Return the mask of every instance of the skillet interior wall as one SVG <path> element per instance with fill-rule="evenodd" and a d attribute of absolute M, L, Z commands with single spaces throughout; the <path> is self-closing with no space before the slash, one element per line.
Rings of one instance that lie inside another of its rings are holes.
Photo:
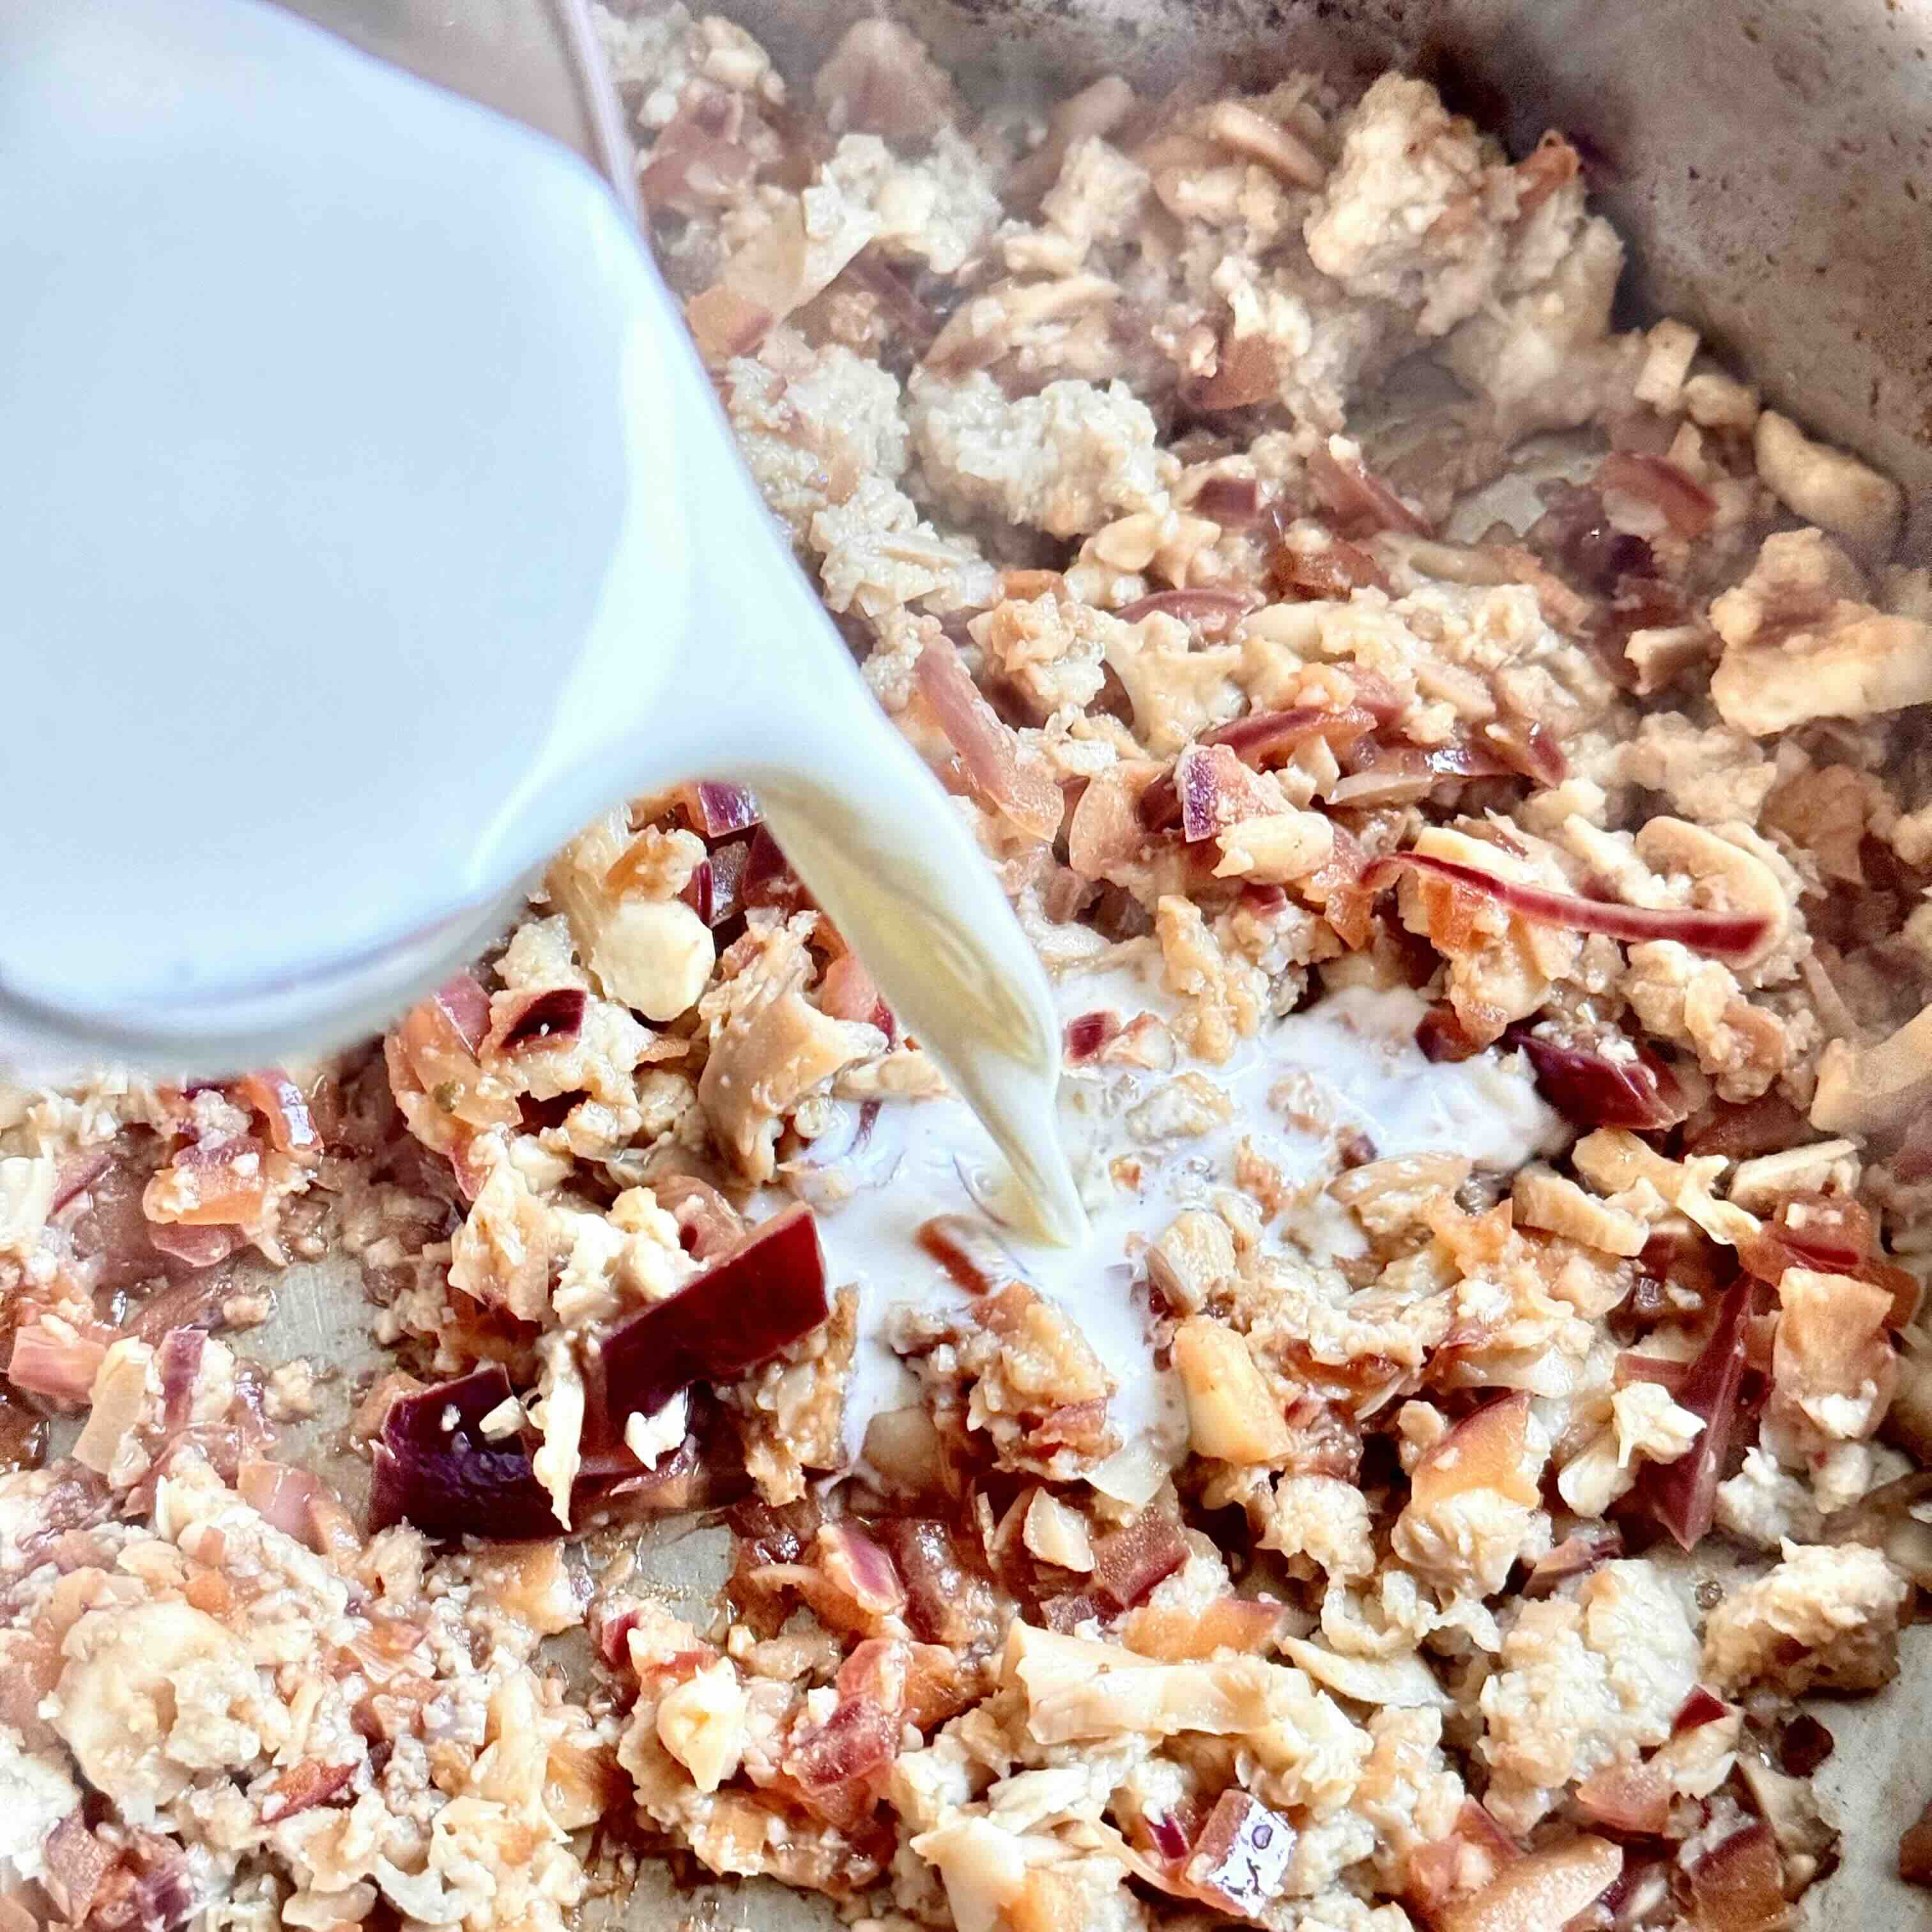
<path fill-rule="evenodd" d="M 1046 92 L 1107 68 L 1162 89 L 1182 77 L 1265 81 L 1298 64 L 1366 80 L 1392 64 L 1436 79 L 1450 100 L 1526 152 L 1546 126 L 1559 125 L 1585 148 L 1600 204 L 1631 246 L 1625 289 L 1634 313 L 1679 315 L 1813 431 L 1857 450 L 1904 486 L 1913 504 L 1905 560 L 1932 557 L 1932 0 L 723 0 L 717 7 L 762 39 L 791 73 L 808 73 L 852 19 L 886 12 L 903 20 L 975 81 L 980 97 Z"/>

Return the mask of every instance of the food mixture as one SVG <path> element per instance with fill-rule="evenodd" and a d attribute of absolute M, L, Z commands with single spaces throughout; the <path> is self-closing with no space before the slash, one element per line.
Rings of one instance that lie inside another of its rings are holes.
<path fill-rule="evenodd" d="M 900 28 L 855 26 L 816 72 L 784 77 L 741 29 L 672 7 L 602 18 L 658 248 L 750 464 L 886 707 L 953 794 L 1052 975 L 1066 1020 L 1063 1120 L 1095 1227 L 1077 1253 L 1021 1238 L 988 1142 L 731 787 L 632 802 L 566 848 L 508 943 L 359 1055 L 186 1091 L 104 1076 L 83 1092 L 0 1094 L 5 1475 L 0 1478 L 0 1928 L 561 1927 L 664 1852 L 687 1874 L 771 1875 L 872 1928 L 1066 1932 L 1237 1922 L 1308 1932 L 1772 1931 L 1837 1855 L 1809 1781 L 1833 1741 L 1804 1694 L 1880 1690 L 1932 1555 L 1932 1372 L 1917 1310 L 1932 1240 L 1932 583 L 1894 564 L 1900 492 L 1716 366 L 1686 325 L 1612 326 L 1622 249 L 1560 133 L 1518 160 L 1400 74 L 1352 98 L 1305 74 L 1258 94 L 1144 96 L 1105 76 L 1047 107 L 974 105 Z M 259 1346 L 282 1268 L 353 1256 L 386 1366 L 362 1378 Z M 676 1611 L 635 1561 L 638 1522 L 687 1511 L 730 1525 L 736 1562 L 715 1613 Z M 342 1426 L 353 1478 L 339 1491 L 283 1434 Z M 1905 1876 L 1932 1872 L 1925 1828 L 1900 1847 Z"/>

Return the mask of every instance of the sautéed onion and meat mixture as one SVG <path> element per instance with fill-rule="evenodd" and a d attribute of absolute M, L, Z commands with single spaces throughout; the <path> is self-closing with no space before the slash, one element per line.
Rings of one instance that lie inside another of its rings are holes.
<path fill-rule="evenodd" d="M 769 1875 L 873 1928 L 1019 1932 L 1240 1923 L 1308 1932 L 1774 1928 L 1837 1854 L 1809 1780 L 1832 1742 L 1805 1694 L 1880 1692 L 1932 1561 L 1932 1369 L 1918 1306 L 1932 1250 L 1932 582 L 1898 562 L 1900 490 L 1766 404 L 1676 320 L 1617 326 L 1621 245 L 1560 131 L 1519 159 L 1400 74 L 1351 96 L 1306 74 L 1259 94 L 1141 94 L 1112 76 L 1036 104 L 977 106 L 902 28 L 862 22 L 814 72 L 784 75 L 742 29 L 670 4 L 599 20 L 634 131 L 652 237 L 746 457 L 884 706 L 946 784 L 1048 968 L 1066 1023 L 1062 1119 L 1094 1226 L 1079 1252 L 1040 1250 L 1013 1226 L 984 1138 L 734 787 L 630 801 L 562 850 L 502 946 L 347 1058 L 188 1090 L 107 1075 L 68 1093 L 0 1092 L 7 1474 L 0 1478 L 0 1923 L 110 1928 L 560 1928 L 659 1852 L 696 1874 Z M 284 1268 L 354 1258 L 382 1370 L 358 1378 L 251 1345 Z M 714 1610 L 674 1609 L 635 1564 L 638 1521 L 722 1513 L 735 1562 Z M 338 1486 L 280 1438 L 334 1420 L 358 1479 Z"/>

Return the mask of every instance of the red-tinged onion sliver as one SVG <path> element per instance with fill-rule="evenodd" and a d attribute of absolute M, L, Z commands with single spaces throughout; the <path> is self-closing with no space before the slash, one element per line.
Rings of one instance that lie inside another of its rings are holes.
<path fill-rule="evenodd" d="M 478 1052 L 490 1028 L 489 998 L 479 982 L 469 973 L 461 973 L 446 981 L 432 996 L 433 1003 L 452 1024 L 466 1048 L 472 1055 Z"/>
<path fill-rule="evenodd" d="M 1172 776 L 1180 808 L 1180 824 L 1184 839 L 1190 844 L 1208 842 L 1244 819 L 1260 814 L 1267 809 L 1246 766 L 1232 750 L 1224 745 L 1190 745 L 1178 756 Z"/>
<path fill-rule="evenodd" d="M 191 1419 L 194 1394 L 200 1375 L 207 1338 L 206 1333 L 198 1328 L 183 1326 L 165 1335 L 157 1351 L 156 1364 L 164 1397 L 162 1422 L 164 1430 L 172 1431 L 185 1427 Z"/>
<path fill-rule="evenodd" d="M 505 1053 L 532 1051 L 562 1044 L 578 1036 L 587 1006 L 589 995 L 582 988 L 564 987 L 546 989 L 531 995 L 504 1028 L 497 1042 L 497 1051 Z"/>
<path fill-rule="evenodd" d="M 822 1724 L 806 1726 L 796 1732 L 780 1762 L 780 1769 L 796 1784 L 806 1808 L 837 1829 L 851 1832 L 862 1825 L 883 1796 L 886 1773 L 898 1750 L 902 1727 L 899 1718 L 869 1697 L 859 1696 L 840 1702 Z"/>
<path fill-rule="evenodd" d="M 1185 1828 L 1171 1814 L 1150 1811 L 1143 1820 L 1150 1844 L 1157 1855 L 1170 1864 L 1178 1864 L 1185 1860 L 1192 1848 Z"/>
<path fill-rule="evenodd" d="M 1000 812 L 1020 830 L 1039 840 L 1051 839 L 1058 833 L 1064 812 L 1064 799 L 1051 769 L 1037 753 L 1028 751 L 979 690 L 950 638 L 935 637 L 922 647 L 914 670 L 918 688 L 957 756 L 968 788 L 980 802 Z"/>
<path fill-rule="evenodd" d="M 1280 600 L 1348 602 L 1358 589 L 1372 588 L 1387 592 L 1392 588 L 1386 573 L 1370 552 L 1345 538 L 1334 535 L 1320 548 L 1304 548 L 1285 542 L 1276 546 L 1268 562 L 1268 579 L 1270 589 Z"/>
<path fill-rule="evenodd" d="M 673 1173 L 652 1181 L 652 1190 L 658 1205 L 677 1222 L 684 1250 L 699 1261 L 708 1261 L 728 1251 L 742 1240 L 747 1229 L 742 1217 L 717 1188 L 696 1177 Z"/>
<path fill-rule="evenodd" d="M 1514 720 L 1493 721 L 1483 728 L 1485 742 L 1501 760 L 1536 784 L 1550 788 L 1562 784 L 1568 776 L 1568 759 L 1554 734 L 1538 721 Z"/>
<path fill-rule="evenodd" d="M 1322 502 L 1346 535 L 1354 535 L 1390 530 L 1425 536 L 1432 534 L 1430 525 L 1387 486 L 1355 462 L 1345 463 L 1334 457 L 1324 445 L 1318 445 L 1307 460 L 1308 478 Z"/>
<path fill-rule="evenodd" d="M 321 1144 L 305 1095 L 284 1070 L 272 1067 L 244 1077 L 236 1086 L 244 1102 L 265 1117 L 272 1142 L 278 1152 L 310 1154 L 320 1150 Z"/>
<path fill-rule="evenodd" d="M 1556 1041 L 1541 1037 L 1530 1029 L 1518 1028 L 1505 1036 L 1508 1044 L 1520 1047 L 1529 1058 L 1540 1094 L 1554 1109 L 1574 1125 L 1642 1132 L 1668 1129 L 1686 1118 L 1690 1106 L 1670 1068 L 1641 1044 L 1618 1034 L 1617 1052 L 1607 1052 L 1586 1042 Z"/>
<path fill-rule="evenodd" d="M 1615 1385 L 1621 1388 L 1637 1382 L 1652 1382 L 1665 1388 L 1675 1400 L 1688 1377 L 1693 1364 L 1673 1358 L 1655 1356 L 1634 1350 L 1619 1353 L 1614 1364 Z"/>
<path fill-rule="evenodd" d="M 448 1541 L 469 1534 L 496 1539 L 527 1540 L 554 1534 L 558 1528 L 550 1496 L 534 1477 L 530 1450 L 520 1432 L 492 1441 L 482 1434 L 481 1421 L 513 1393 L 507 1373 L 500 1364 L 491 1364 L 464 1376 L 398 1399 L 384 1417 L 381 1439 L 375 1444 L 369 1514 L 372 1532 L 406 1521 L 433 1539 Z"/>
<path fill-rule="evenodd" d="M 604 1400 L 614 1426 L 632 1413 L 651 1413 L 692 1383 L 734 1378 L 818 1328 L 831 1312 L 824 1256 L 811 1209 L 800 1203 L 758 1225 L 739 1244 L 711 1259 L 703 1272 L 675 1294 L 628 1317 L 604 1339 L 599 1358 Z"/>
<path fill-rule="evenodd" d="M 1306 706 L 1250 714 L 1204 733 L 1180 757 L 1223 746 L 1247 766 L 1261 770 L 1285 761 L 1303 746 L 1318 736 L 1335 748 L 1346 746 L 1375 726 L 1375 715 L 1364 706 L 1332 708 Z M 1167 830 L 1184 821 L 1184 802 L 1179 788 L 1179 760 L 1174 767 L 1154 780 L 1140 795 L 1138 807 L 1141 823 L 1149 831 Z"/>
<path fill-rule="evenodd" d="M 974 1221 L 964 1215 L 941 1214 L 922 1222 L 914 1234 L 917 1244 L 966 1292 L 976 1295 L 989 1294 L 999 1286 L 1020 1278 L 1020 1271 L 1005 1250 Z"/>
<path fill-rule="evenodd" d="M 38 1316 L 15 1330 L 6 1376 L 15 1388 L 63 1404 L 77 1405 L 88 1401 L 95 1376 L 112 1340 L 118 1338 L 118 1331 L 105 1328 L 64 1334 Z"/>
<path fill-rule="evenodd" d="M 1247 528 L 1261 521 L 1264 510 L 1263 492 L 1258 478 L 1219 475 L 1208 477 L 1195 492 L 1186 508 L 1193 514 L 1215 521 L 1226 529 Z"/>
<path fill-rule="evenodd" d="M 867 1612 L 879 1616 L 896 1614 L 905 1605 L 905 1590 L 890 1552 L 854 1520 L 843 1518 L 827 1524 L 822 1532 L 820 1567 Z"/>
<path fill-rule="evenodd" d="M 1641 1760 L 1615 1760 L 1600 1767 L 1578 1783 L 1574 1799 L 1585 1821 L 1621 1834 L 1653 1837 L 1662 1834 L 1668 1822 L 1672 1790 L 1662 1768 Z"/>
<path fill-rule="evenodd" d="M 49 1207 L 50 1216 L 57 1213 L 102 1177 L 112 1164 L 112 1154 L 108 1148 L 100 1148 L 64 1156 L 58 1166 L 52 1197 Z"/>
<path fill-rule="evenodd" d="M 648 208 L 696 217 L 715 210 L 748 184 L 756 170 L 756 158 L 741 140 L 745 117 L 744 97 L 721 88 L 700 94 L 693 90 L 659 134 L 638 174 L 638 190 Z"/>
<path fill-rule="evenodd" d="M 206 1269 L 220 1264 L 247 1245 L 247 1238 L 238 1228 L 230 1223 L 206 1224 L 156 1222 L 151 1226 L 149 1238 L 155 1250 L 193 1269 Z"/>
<path fill-rule="evenodd" d="M 1694 1686 L 1672 1720 L 1672 1732 L 1674 1736 L 1696 1729 L 1724 1718 L 1732 1708 L 1708 1688 L 1701 1684 Z"/>
<path fill-rule="evenodd" d="M 1664 515 L 1674 536 L 1693 540 L 1708 530 L 1717 509 L 1714 499 L 1682 470 L 1660 455 L 1616 451 L 1605 458 L 1599 477 L 1601 485 L 1652 505 Z"/>
<path fill-rule="evenodd" d="M 1752 1306 L 1754 1286 L 1747 1277 L 1736 1282 L 1726 1295 L 1709 1338 L 1672 1393 L 1675 1402 L 1700 1417 L 1706 1425 L 1688 1452 L 1671 1463 L 1646 1463 L 1640 1474 L 1637 1495 L 1684 1550 L 1692 1549 L 1712 1526 L 1715 1494 L 1738 1425 L 1745 1357 L 1746 1323 Z M 1638 1364 L 1645 1358 L 1625 1356 L 1618 1365 Z"/>
<path fill-rule="evenodd" d="M 1103 1595 L 1123 1611 L 1136 1607 L 1163 1580 L 1184 1565 L 1188 1549 L 1177 1520 L 1158 1510 L 1148 1509 L 1128 1526 L 1098 1539 L 1094 1546 L 1095 1584 Z"/>
<path fill-rule="evenodd" d="M 1110 1010 L 1101 1010 L 1077 1016 L 1066 1022 L 1064 1035 L 1064 1058 L 1068 1065 L 1082 1065 L 1096 1058 L 1124 1029 L 1119 1014 Z"/>
<path fill-rule="evenodd" d="M 760 822 L 761 813 L 754 794 L 740 785 L 701 781 L 688 788 L 686 794 L 691 813 L 698 830 L 707 838 L 718 838 L 747 830 Z"/>
<path fill-rule="evenodd" d="M 832 961 L 826 967 L 818 988 L 818 1003 L 822 1011 L 841 1021 L 872 1023 L 881 1001 L 878 988 L 869 970 L 856 954 L 848 952 Z"/>
<path fill-rule="evenodd" d="M 1247 1792 L 1235 1786 L 1222 1793 L 1193 1847 L 1184 1873 L 1188 1887 L 1204 1900 L 1255 1923 L 1264 1907 L 1280 1894 L 1286 1884 L 1298 1834 L 1286 1816 L 1263 1806 Z"/>
<path fill-rule="evenodd" d="M 109 1846 L 88 1826 L 82 1810 L 77 1808 L 67 1815 L 50 1834 L 41 1854 L 45 1885 L 62 1922 L 79 1926 L 86 1921 L 104 1880 L 117 1861 L 119 1848 Z M 28 1923 L 38 1925 L 40 1922 L 29 1918 Z"/>
<path fill-rule="evenodd" d="M 152 1861 L 134 1881 L 134 1920 L 144 1932 L 173 1932 L 173 1928 L 187 1924 L 203 1903 L 187 1857 L 165 1840 L 150 1840 Z"/>
<path fill-rule="evenodd" d="M 266 1459 L 244 1458 L 238 1470 L 236 1486 L 243 1500 L 273 1526 L 299 1540 L 308 1541 L 310 1504 L 324 1488 L 316 1476 L 286 1464 Z"/>
<path fill-rule="evenodd" d="M 1259 606 L 1260 599 L 1252 593 L 1206 589 L 1170 590 L 1152 593 L 1122 608 L 1115 614 L 1121 621 L 1132 624 L 1156 613 L 1168 615 L 1210 634 L 1224 634 L 1240 618 Z"/>
<path fill-rule="evenodd" d="M 1690 1922 L 1695 1932 L 1768 1932 L 1789 1923 L 1789 1908 L 1784 1895 L 1782 1864 L 1771 1826 L 1760 1820 L 1720 1840 L 1688 1864 L 1687 1875 L 1691 1905 Z"/>
<path fill-rule="evenodd" d="M 1427 854 L 1406 852 L 1383 856 L 1372 862 L 1364 875 L 1364 884 L 1372 892 L 1392 884 L 1402 868 L 1449 880 L 1492 898 L 1520 917 L 1549 925 L 1600 934 L 1630 943 L 1670 940 L 1726 963 L 1744 964 L 1756 956 L 1772 930 L 1768 915 L 1702 910 L 1648 908 L 1594 899 L 1500 878 L 1477 867 Z"/>
<path fill-rule="evenodd" d="M 1592 1572 L 1622 1553 L 1622 1534 L 1614 1524 L 1584 1524 L 1531 1565 L 1525 1580 L 1522 1594 L 1530 1599 L 1548 1595 L 1562 1582 Z"/>

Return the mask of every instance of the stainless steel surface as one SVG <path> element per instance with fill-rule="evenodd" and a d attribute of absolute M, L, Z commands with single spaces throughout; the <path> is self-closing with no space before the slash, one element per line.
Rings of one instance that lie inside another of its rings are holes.
<path fill-rule="evenodd" d="M 1907 554 L 1932 556 L 1932 0 L 718 0 L 796 74 L 806 73 L 851 17 L 895 11 L 988 92 L 1046 94 L 1106 68 L 1164 88 L 1184 76 L 1262 78 L 1300 64 L 1363 79 L 1392 64 L 1436 78 L 1454 100 L 1526 148 L 1547 125 L 1559 125 L 1588 145 L 1600 199 L 1632 248 L 1626 299 L 1634 315 L 1667 310 L 1696 322 L 1731 362 L 1818 431 L 1861 452 L 1905 484 L 1914 502 Z M 557 134 L 625 178 L 600 86 L 580 64 L 582 19 L 573 0 L 302 0 L 301 9 L 369 46 Z M 1932 1929 L 1932 1904 L 1892 1876 L 1898 1834 L 1932 1792 L 1932 1628 L 1906 1632 L 1900 1682 L 1880 1697 L 1822 1708 L 1839 1746 L 1819 1780 L 1846 1830 L 1844 1868 L 1809 1897 L 1801 1922 L 1814 1932 Z M 647 1868 L 622 1918 L 635 1928 L 829 1928 L 838 1922 L 814 1904 L 760 1884 L 681 1890 Z M 365 1315 L 352 1282 L 329 1268 L 303 1280 L 265 1352 L 357 1358 Z M 699 1604 L 718 1575 L 715 1539 L 664 1532 L 650 1540 L 646 1560 L 666 1592 Z"/>

